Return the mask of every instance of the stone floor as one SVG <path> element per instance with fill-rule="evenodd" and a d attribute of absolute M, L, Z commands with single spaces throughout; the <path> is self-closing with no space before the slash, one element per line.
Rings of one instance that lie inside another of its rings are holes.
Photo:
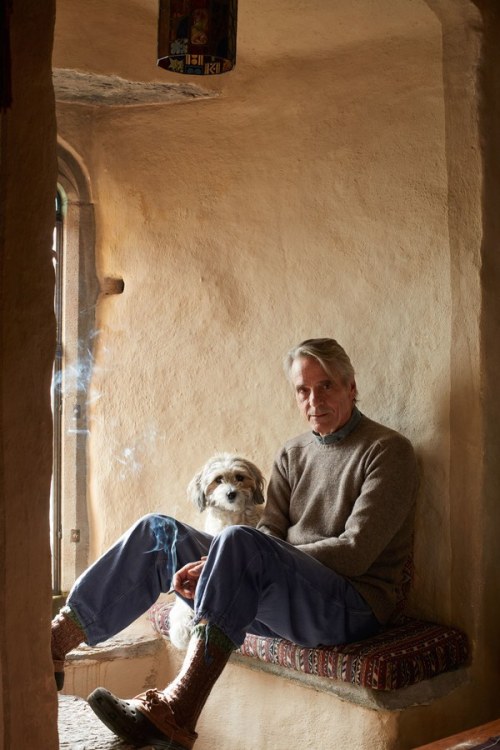
<path fill-rule="evenodd" d="M 74 696 L 59 695 L 58 727 L 59 731 L 59 750 L 133 750 L 131 746 L 119 740 L 97 717 L 84 699 Z"/>

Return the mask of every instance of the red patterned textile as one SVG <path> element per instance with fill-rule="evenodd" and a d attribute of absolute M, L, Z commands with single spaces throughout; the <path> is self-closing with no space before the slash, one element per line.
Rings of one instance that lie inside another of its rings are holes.
<path fill-rule="evenodd" d="M 283 639 L 260 637 L 249 633 L 239 651 L 242 655 L 256 658 L 264 662 L 292 669 L 303 673 L 336 680 L 379 691 L 397 690 L 455 669 L 465 664 L 470 656 L 467 636 L 458 629 L 430 622 L 405 617 L 402 622 L 369 639 L 345 645 L 313 648 L 304 648 Z M 150 611 L 149 618 L 155 630 L 162 635 L 168 636 L 168 614 L 172 604 L 153 605 Z"/>

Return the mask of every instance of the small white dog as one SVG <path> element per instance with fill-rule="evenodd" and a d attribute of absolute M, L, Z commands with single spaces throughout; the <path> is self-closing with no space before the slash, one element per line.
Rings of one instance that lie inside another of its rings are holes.
<path fill-rule="evenodd" d="M 245 525 L 256 526 L 261 514 L 261 506 L 264 502 L 263 490 L 265 482 L 264 478 L 257 466 L 245 458 L 229 453 L 222 453 L 211 457 L 190 482 L 187 490 L 188 498 L 193 501 L 201 512 L 207 512 L 204 528 L 207 533 L 215 535 L 230 525 Z M 177 597 L 169 616 L 169 639 L 178 649 L 185 649 L 190 639 L 193 615 L 192 609 L 181 598 Z"/>

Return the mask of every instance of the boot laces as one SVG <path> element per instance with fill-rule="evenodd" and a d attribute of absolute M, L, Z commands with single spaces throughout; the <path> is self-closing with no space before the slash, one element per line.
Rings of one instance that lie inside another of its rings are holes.
<path fill-rule="evenodd" d="M 145 692 L 143 699 L 148 708 L 150 709 L 163 703 L 163 694 L 156 689 L 150 689 Z"/>

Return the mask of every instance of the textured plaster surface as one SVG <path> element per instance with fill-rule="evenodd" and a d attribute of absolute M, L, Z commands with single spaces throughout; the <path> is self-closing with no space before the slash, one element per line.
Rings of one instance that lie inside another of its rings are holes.
<path fill-rule="evenodd" d="M 111 106 L 132 106 L 170 102 L 180 102 L 198 98 L 204 98 L 215 95 L 192 84 L 174 84 L 154 82 L 149 83 L 125 80 L 117 76 L 108 76 L 68 69 L 53 69 L 53 81 L 56 100 L 92 106 L 104 105 Z"/>
<path fill-rule="evenodd" d="M 197 744 L 202 750 L 209 750 L 216 747 L 222 750 L 246 750 L 255 746 L 277 750 L 287 750 L 291 747 L 315 748 L 322 747 L 354 748 L 361 750 L 409 750 L 434 738 L 450 734 L 455 723 L 454 717 L 467 693 L 467 685 L 463 685 L 412 707 L 401 710 L 389 710 L 383 707 L 368 706 L 307 684 L 285 679 L 277 680 L 276 676 L 266 671 L 250 669 L 241 666 L 241 660 L 231 660 L 211 694 L 197 726 L 199 737 Z M 180 669 L 182 656 L 169 645 L 166 647 L 168 662 L 166 682 Z"/>
<path fill-rule="evenodd" d="M 268 475 L 274 453 L 284 440 L 302 429 L 281 371 L 281 355 L 298 340 L 313 335 L 334 335 L 347 347 L 357 370 L 361 410 L 405 432 L 416 443 L 423 472 L 422 512 L 434 537 L 426 552 L 443 571 L 449 564 L 449 542 L 445 544 L 448 488 L 449 413 L 448 408 L 450 290 L 440 24 L 424 3 L 392 3 L 390 14 L 375 3 L 367 16 L 344 2 L 336 17 L 343 33 L 325 35 L 332 21 L 330 10 L 318 25 L 320 6 L 310 8 L 302 37 L 296 35 L 297 15 L 287 13 L 283 36 L 295 40 L 285 55 L 260 58 L 261 46 L 275 50 L 271 22 L 269 48 L 257 33 L 255 56 L 246 47 L 251 24 L 243 9 L 240 21 L 241 54 L 235 74 L 199 84 L 220 91 L 218 98 L 161 110 L 104 108 L 91 117 L 62 102 L 58 108 L 59 132 L 82 157 L 89 172 L 95 197 L 98 274 L 124 278 L 125 292 L 119 296 L 100 299 L 97 311 L 97 360 L 92 387 L 91 506 L 95 555 L 142 512 L 161 509 L 196 523 L 201 522 L 185 501 L 185 487 L 194 472 L 215 449 L 239 450 L 256 460 Z M 89 54 L 71 44 L 70 3 L 65 3 L 56 32 L 55 60 L 59 66 L 102 71 L 106 46 L 110 73 L 131 75 L 115 49 L 102 16 Z M 421 602 L 424 609 L 447 611 L 450 602 L 423 577 Z M 153 69 L 153 49 L 147 75 L 143 56 L 138 69 L 145 79 L 166 75 Z M 319 53 L 305 64 L 301 53 L 315 38 Z"/>

